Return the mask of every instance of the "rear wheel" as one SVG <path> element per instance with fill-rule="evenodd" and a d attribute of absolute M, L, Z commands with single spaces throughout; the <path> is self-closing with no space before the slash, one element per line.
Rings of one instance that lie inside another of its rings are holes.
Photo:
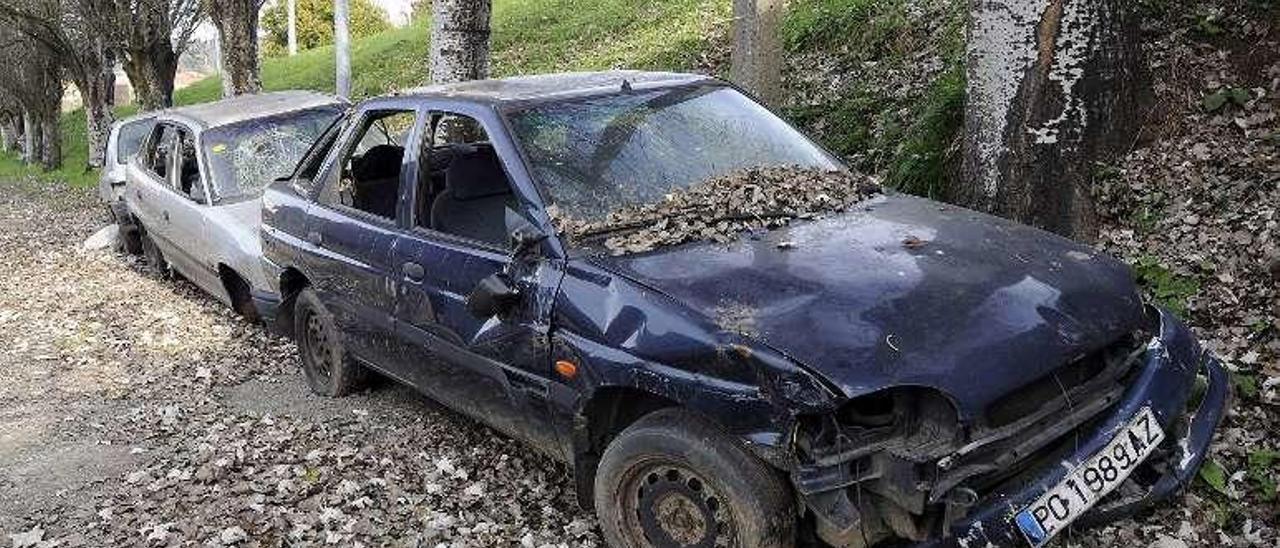
<path fill-rule="evenodd" d="M 366 375 L 364 367 L 355 362 L 347 355 L 333 316 L 311 289 L 303 289 L 296 297 L 294 316 L 296 336 L 304 374 L 312 391 L 318 394 L 333 397 L 344 396 L 360 388 L 363 384 Z"/>
<path fill-rule="evenodd" d="M 697 547 L 780 548 L 794 546 L 796 515 L 789 488 L 778 472 L 765 464 L 707 420 L 685 410 L 670 408 L 647 415 L 622 432 L 607 448 L 597 470 L 594 489 L 595 505 L 608 545 L 619 547 Z"/>

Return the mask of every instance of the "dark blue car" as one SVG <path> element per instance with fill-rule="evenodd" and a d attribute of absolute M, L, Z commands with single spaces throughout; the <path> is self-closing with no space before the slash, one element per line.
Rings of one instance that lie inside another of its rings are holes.
<path fill-rule="evenodd" d="M 1043 544 L 1065 529 L 1132 513 L 1174 493 L 1194 477 L 1229 395 L 1224 370 L 1168 311 L 1143 304 L 1128 268 L 1092 249 L 1032 228 L 964 209 L 884 191 L 850 197 L 843 186 L 804 186 L 845 172 L 837 160 L 729 84 L 705 76 L 613 72 L 514 78 L 425 88 L 362 102 L 330 129 L 287 180 L 276 181 L 264 195 L 262 239 L 268 275 L 278 292 L 276 324 L 297 339 L 307 380 L 315 392 L 336 397 L 357 389 L 369 369 L 390 377 L 573 466 L 580 502 L 596 510 L 606 539 L 614 546 L 862 546 L 909 543 L 969 546 Z M 699 200 L 717 201 L 724 209 L 714 218 L 693 219 Z M 796 209 L 796 201 L 824 204 L 825 213 Z M 762 177 L 779 169 L 795 177 Z"/>

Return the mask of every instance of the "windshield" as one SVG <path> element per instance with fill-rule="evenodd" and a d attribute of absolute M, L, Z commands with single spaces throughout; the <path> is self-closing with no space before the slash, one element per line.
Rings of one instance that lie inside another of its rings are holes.
<path fill-rule="evenodd" d="M 623 208 L 656 203 L 672 192 L 747 169 L 787 166 L 825 171 L 842 169 L 827 154 L 779 118 L 734 89 L 713 84 L 621 94 L 539 105 L 512 113 L 509 120 L 534 175 L 549 200 L 562 215 L 581 221 L 598 221 Z"/>
<path fill-rule="evenodd" d="M 118 164 L 127 164 L 129 159 L 139 148 L 143 139 L 149 134 L 155 123 L 155 119 L 148 118 L 123 124 L 119 129 L 116 150 Z"/>
<path fill-rule="evenodd" d="M 202 145 L 207 159 L 214 200 L 220 201 L 258 195 L 264 187 L 275 179 L 289 175 L 314 142 L 343 111 L 340 105 L 329 105 L 321 107 L 248 120 L 207 130 L 202 137 Z"/>

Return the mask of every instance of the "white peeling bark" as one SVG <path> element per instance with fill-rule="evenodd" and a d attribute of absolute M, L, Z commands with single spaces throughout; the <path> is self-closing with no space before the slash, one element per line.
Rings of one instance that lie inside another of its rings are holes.
<path fill-rule="evenodd" d="M 783 0 L 734 0 L 733 5 L 733 49 L 731 55 L 730 79 L 768 104 L 777 104 L 781 94 L 782 46 L 779 31 L 779 25 L 783 10 Z"/>
<path fill-rule="evenodd" d="M 435 83 L 448 83 L 487 78 L 489 73 L 491 0 L 433 0 L 433 20 L 431 40 L 430 73 L 431 81 Z"/>
<path fill-rule="evenodd" d="M 1138 40 L 1139 30 L 1129 5 L 1121 0 L 970 0 L 970 20 L 967 59 L 968 90 L 965 121 L 964 179 L 955 194 L 960 202 L 1067 235 L 1088 240 L 1094 232 L 1090 179 L 1094 163 L 1107 161 L 1131 142 L 1140 125 L 1138 104 L 1145 87 Z"/>

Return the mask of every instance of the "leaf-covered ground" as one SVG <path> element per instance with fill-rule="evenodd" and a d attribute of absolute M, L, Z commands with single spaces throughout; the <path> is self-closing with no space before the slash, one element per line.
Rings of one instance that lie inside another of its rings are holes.
<path fill-rule="evenodd" d="M 598 546 L 593 516 L 578 510 L 565 468 L 514 442 L 438 406 L 407 389 L 387 383 L 354 397 L 335 400 L 312 397 L 301 378 L 293 345 L 243 321 L 186 282 L 156 280 L 133 261 L 111 253 L 82 251 L 79 244 L 106 221 L 89 191 L 33 181 L 0 181 L 0 348 L 0 493 L 0 546 L 354 545 L 375 546 Z"/>

